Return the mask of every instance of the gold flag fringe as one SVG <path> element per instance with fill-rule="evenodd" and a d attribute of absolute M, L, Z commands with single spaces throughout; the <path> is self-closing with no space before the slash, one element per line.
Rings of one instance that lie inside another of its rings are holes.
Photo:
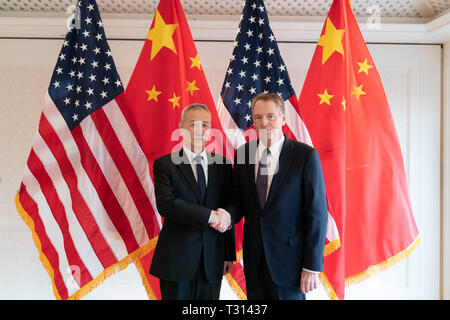
<path fill-rule="evenodd" d="M 155 248 L 158 238 L 158 236 L 153 239 L 152 238 L 153 245 L 149 246 L 148 246 L 147 250 L 142 251 L 138 256 L 138 260 L 134 262 L 137 269 L 141 277 L 142 283 L 150 300 L 158 300 L 158 299 L 151 286 L 148 280 L 147 275 L 149 271 L 150 270 L 144 270 L 144 269 L 141 262 L 139 258 L 140 257 L 147 254 Z"/>
<path fill-rule="evenodd" d="M 319 278 L 326 293 L 332 301 L 333 300 L 339 300 L 339 299 L 333 288 L 324 272 L 322 272 L 319 274 Z"/>
<path fill-rule="evenodd" d="M 332 240 L 332 241 L 325 245 L 324 250 L 324 257 L 330 254 L 336 250 L 341 246 L 340 239 L 341 238 L 339 238 Z"/>
<path fill-rule="evenodd" d="M 159 237 L 155 237 L 146 244 L 133 252 L 123 259 L 111 266 L 107 268 L 94 279 L 70 296 L 68 300 L 77 300 L 83 297 L 101 284 L 112 275 L 128 267 L 130 263 L 134 263 L 142 279 L 143 284 L 150 299 L 157 299 L 148 281 L 145 270 L 144 271 L 139 258 L 154 249 Z M 390 258 L 376 265 L 371 266 L 361 273 L 345 278 L 345 287 L 359 283 L 389 268 L 408 257 L 417 247 L 422 240 L 419 234 L 414 241 L 404 250 Z M 38 251 L 40 260 L 50 277 L 52 282 L 53 292 L 57 301 L 62 299 L 56 288 L 54 277 L 54 272 L 46 256 L 42 251 L 42 246 L 39 238 L 35 230 L 35 226 L 33 220 L 21 205 L 19 197 L 19 192 L 15 197 L 15 202 L 17 210 L 22 219 L 31 231 L 34 242 Z M 328 279 L 322 271 L 319 276 L 324 289 L 328 296 L 333 300 L 339 299 Z M 232 276 L 229 274 L 225 276 L 233 292 L 242 300 L 246 300 L 248 298 Z M 325 246 L 324 257 L 336 250 L 340 247 L 340 239 L 336 239 Z M 235 263 L 239 263 L 242 259 L 242 249 L 237 254 Z"/>
<path fill-rule="evenodd" d="M 227 274 L 225 277 L 230 287 L 240 300 L 247 300 L 247 296 L 231 274 Z M 321 273 L 319 277 L 328 295 L 337 299 L 337 296 L 334 291 L 325 274 Z M 324 257 L 330 254 L 336 250 L 340 247 L 340 240 L 341 239 L 337 238 L 325 245 L 324 252 Z M 233 264 L 239 263 L 242 259 L 242 249 L 237 252 L 236 260 Z"/>
<path fill-rule="evenodd" d="M 15 197 L 15 202 L 17 210 L 22 219 L 29 228 L 32 233 L 33 240 L 38 250 L 39 254 L 39 258 L 44 267 L 52 280 L 53 292 L 57 300 L 61 300 L 61 298 L 56 287 L 54 279 L 54 272 L 47 258 L 42 251 L 42 246 L 39 238 L 35 230 L 35 226 L 34 222 L 31 218 L 23 208 L 19 200 L 19 193 L 17 193 Z"/>
<path fill-rule="evenodd" d="M 351 285 L 359 283 L 367 279 L 372 276 L 377 274 L 391 267 L 401 261 L 407 258 L 417 247 L 421 243 L 421 238 L 419 234 L 414 241 L 405 249 L 397 254 L 378 264 L 369 267 L 364 271 L 355 275 L 345 278 L 345 286 L 347 287 Z"/>
<path fill-rule="evenodd" d="M 388 269 L 396 264 L 401 261 L 407 258 L 417 247 L 421 243 L 421 238 L 419 234 L 414 241 L 405 249 L 397 254 L 380 263 L 376 265 L 371 266 L 364 271 L 355 275 L 345 278 L 345 287 L 351 286 L 351 285 L 359 283 L 370 278 L 370 277 Z M 319 278 L 325 291 L 331 300 L 340 300 L 333 288 L 324 272 L 319 274 Z"/>
<path fill-rule="evenodd" d="M 320 274 L 319 272 L 319 278 L 326 293 L 332 301 L 333 300 L 339 300 L 339 299 L 328 279 L 325 273 L 321 272 Z M 332 253 L 341 247 L 340 238 L 337 238 L 325 245 L 324 250 L 324 257 L 325 257 Z"/>
<path fill-rule="evenodd" d="M 156 297 L 148 283 L 148 281 L 144 282 L 147 279 L 145 273 L 143 272 L 139 257 L 149 252 L 155 248 L 158 236 L 146 242 L 146 244 L 133 252 L 121 260 L 105 269 L 94 279 L 82 287 L 68 298 L 68 300 L 78 300 L 82 298 L 105 281 L 110 276 L 128 267 L 131 262 L 141 266 L 141 270 L 139 271 L 144 283 L 145 288 L 149 297 L 155 299 Z M 53 292 L 57 301 L 62 299 L 56 288 L 54 277 L 54 271 L 45 255 L 42 251 L 42 246 L 39 238 L 36 233 L 33 220 L 22 206 L 19 197 L 19 193 L 17 193 L 15 197 L 15 202 L 18 212 L 22 219 L 32 232 L 33 239 L 39 253 L 39 257 L 41 262 L 52 280 Z"/>
<path fill-rule="evenodd" d="M 247 296 L 231 274 L 230 272 L 229 274 L 225 275 L 226 280 L 227 280 L 230 287 L 240 300 L 247 300 Z M 242 259 L 243 255 L 242 249 L 236 253 L 236 260 L 234 264 L 240 263 Z"/>

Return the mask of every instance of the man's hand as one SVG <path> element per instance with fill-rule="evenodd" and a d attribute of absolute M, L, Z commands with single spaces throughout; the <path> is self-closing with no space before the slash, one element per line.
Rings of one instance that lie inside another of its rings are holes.
<path fill-rule="evenodd" d="M 225 260 L 224 265 L 223 275 L 225 275 L 231 272 L 231 271 L 233 267 L 233 261 L 226 261 Z"/>
<path fill-rule="evenodd" d="M 301 275 L 300 287 L 302 294 L 306 294 L 316 289 L 318 286 L 319 281 L 317 273 L 307 271 L 303 269 Z"/>
<path fill-rule="evenodd" d="M 227 229 L 225 231 L 229 229 L 231 226 L 231 216 L 229 212 L 224 209 L 220 208 L 218 208 L 217 211 L 218 214 L 219 212 L 219 215 L 224 215 L 224 218 L 226 222 L 226 227 Z"/>
<path fill-rule="evenodd" d="M 217 230 L 222 233 L 226 231 L 228 231 L 227 230 L 231 224 L 231 217 L 229 213 L 225 210 L 220 208 L 216 210 L 218 211 L 212 211 L 212 213 L 210 221 L 209 226 Z"/>

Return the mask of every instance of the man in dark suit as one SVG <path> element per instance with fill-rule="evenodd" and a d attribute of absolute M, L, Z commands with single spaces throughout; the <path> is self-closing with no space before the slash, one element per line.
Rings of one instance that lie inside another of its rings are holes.
<path fill-rule="evenodd" d="M 222 276 L 231 271 L 235 255 L 234 228 L 227 230 L 231 222 L 229 214 L 225 211 L 216 212 L 218 208 L 226 208 L 229 204 L 232 179 L 232 168 L 230 162 L 221 156 L 207 152 L 204 147 L 208 139 L 211 125 L 211 116 L 207 107 L 200 104 L 193 104 L 186 107 L 182 113 L 180 127 L 183 133 L 183 147 L 178 151 L 161 157 L 156 160 L 153 167 L 154 172 L 155 194 L 158 211 L 164 218 L 164 224 L 159 236 L 151 266 L 150 273 L 160 279 L 162 300 L 201 300 L 205 299 L 214 300 L 219 299 Z"/>
<path fill-rule="evenodd" d="M 323 259 L 327 222 L 327 212 L 326 195 L 322 170 L 317 151 L 308 145 L 291 140 L 282 134 L 282 127 L 285 123 L 284 102 L 276 93 L 258 94 L 252 101 L 252 116 L 258 139 L 251 141 L 237 150 L 235 159 L 234 176 L 234 185 L 236 201 L 236 207 L 230 211 L 235 224 L 245 217 L 243 236 L 243 257 L 248 299 L 279 299 L 300 300 L 305 299 L 305 294 L 318 286 L 318 273 L 323 271 Z"/>

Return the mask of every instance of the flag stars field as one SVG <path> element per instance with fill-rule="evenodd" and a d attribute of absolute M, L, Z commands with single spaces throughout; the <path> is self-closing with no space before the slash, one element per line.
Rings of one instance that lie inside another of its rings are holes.
<path fill-rule="evenodd" d="M 230 106 L 230 115 L 239 127 L 244 130 L 253 123 L 250 117 L 248 117 L 247 104 L 255 95 L 266 90 L 273 92 L 279 92 L 281 97 L 291 97 L 294 93 L 289 80 L 284 62 L 279 57 L 280 53 L 277 45 L 275 36 L 269 26 L 269 22 L 265 8 L 262 1 L 251 1 L 245 7 L 240 22 L 237 36 L 233 44 L 233 49 L 227 71 L 227 75 L 223 85 L 221 94 L 226 105 Z"/>
<path fill-rule="evenodd" d="M 72 129 L 91 113 L 99 108 L 105 101 L 108 97 L 112 97 L 124 90 L 118 76 L 112 77 L 112 71 L 113 65 L 111 51 L 107 43 L 103 39 L 103 30 L 101 21 L 92 9 L 85 13 L 89 16 L 82 19 L 83 27 L 79 29 L 72 27 L 68 32 L 62 46 L 52 78 L 52 85 L 49 91 L 50 94 L 58 97 L 55 101 L 56 106 L 60 109 L 64 118 Z M 83 111 L 77 111 L 76 117 L 73 110 L 80 105 L 85 105 L 87 102 L 91 106 Z"/>

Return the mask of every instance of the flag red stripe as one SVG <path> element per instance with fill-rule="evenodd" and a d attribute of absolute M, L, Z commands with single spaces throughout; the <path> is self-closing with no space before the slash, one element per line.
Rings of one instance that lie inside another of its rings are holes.
<path fill-rule="evenodd" d="M 289 126 L 287 124 L 283 126 L 282 129 L 283 132 L 288 138 L 296 141 L 297 140 L 295 136 L 292 132 Z"/>
<path fill-rule="evenodd" d="M 291 129 L 287 123 L 282 128 L 284 134 L 289 138 L 293 140 L 297 141 L 297 139 Z M 294 102 L 293 104 L 293 101 L 296 101 L 296 97 L 294 93 L 294 95 L 288 99 L 294 107 L 294 108 L 296 107 L 296 103 Z M 299 141 L 302 142 L 304 141 Z"/>
<path fill-rule="evenodd" d="M 244 293 L 246 294 L 246 285 L 244 271 L 243 267 L 241 263 L 235 263 L 232 269 L 231 274 L 234 279 Z"/>
<path fill-rule="evenodd" d="M 49 206 L 53 216 L 58 224 L 63 237 L 65 252 L 66 250 L 69 265 L 77 266 L 80 271 L 80 278 L 74 280 L 81 282 L 77 284 L 81 287 L 93 279 L 79 255 L 74 245 L 73 240 L 69 232 L 69 226 L 64 205 L 60 200 L 52 181 L 45 169 L 41 161 L 32 148 L 27 164 L 29 169 L 38 182 L 43 194 L 45 197 Z"/>
<path fill-rule="evenodd" d="M 103 110 L 101 108 L 91 115 L 91 117 L 110 155 L 121 175 L 131 195 L 150 239 L 159 234 L 159 226 L 152 206 L 141 183 L 136 183 L 139 179 L 129 158 L 122 146 L 107 117 Z"/>
<path fill-rule="evenodd" d="M 20 187 L 20 202 L 22 206 L 28 215 L 33 221 L 34 225 L 34 231 L 38 237 L 40 242 L 41 247 L 40 249 L 47 259 L 53 271 L 53 279 L 55 287 L 61 299 L 67 299 L 69 295 L 65 284 L 62 276 L 59 269 L 59 257 L 57 252 L 47 235 L 44 225 L 40 217 L 37 205 L 34 201 L 29 195 L 23 182 Z"/>
<path fill-rule="evenodd" d="M 116 258 L 102 234 L 93 216 L 84 199 L 78 189 L 78 179 L 71 163 L 68 158 L 63 145 L 50 124 L 44 115 L 42 115 L 39 128 L 39 132 L 54 156 L 60 168 L 63 177 L 70 191 L 73 212 L 74 212 L 80 225 L 84 231 L 92 247 L 103 266 L 105 268 L 117 262 Z"/>
<path fill-rule="evenodd" d="M 71 131 L 80 153 L 81 162 L 95 189 L 107 213 L 116 229 L 122 238 L 127 249 L 128 253 L 130 253 L 140 247 L 134 237 L 132 229 L 128 220 L 103 173 L 85 139 L 81 130 L 81 126 L 77 126 Z"/>
<path fill-rule="evenodd" d="M 141 148 L 143 150 L 144 150 L 143 146 L 141 142 L 142 140 L 140 137 L 140 131 L 139 131 L 137 126 L 136 121 L 130 107 L 128 106 L 126 98 L 125 93 L 122 93 L 115 97 L 115 100 L 118 106 L 124 117 L 128 123 L 131 130 L 136 138 L 136 140 Z"/>
<path fill-rule="evenodd" d="M 289 98 L 286 100 L 290 100 L 289 101 L 292 105 L 299 115 L 299 117 L 301 117 L 300 114 L 300 109 L 298 100 L 295 94 L 293 95 Z"/>

